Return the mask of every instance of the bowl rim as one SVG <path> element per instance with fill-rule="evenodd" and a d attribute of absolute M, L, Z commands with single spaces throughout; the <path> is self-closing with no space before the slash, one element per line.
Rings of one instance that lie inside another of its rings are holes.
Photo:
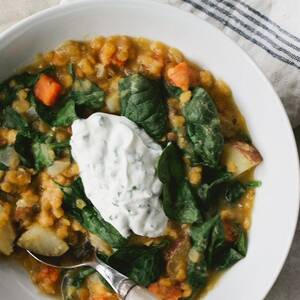
<path fill-rule="evenodd" d="M 5 41 L 6 45 L 8 44 L 24 31 L 26 31 L 42 22 L 44 17 L 49 17 L 52 15 L 58 14 L 66 9 L 92 6 L 96 4 L 103 3 L 110 4 L 114 2 L 120 4 L 131 4 L 149 6 L 157 6 L 157 9 L 165 9 L 172 10 L 178 14 L 184 15 L 189 18 L 193 18 L 199 22 L 205 22 L 209 26 L 212 31 L 217 32 L 222 35 L 224 39 L 234 47 L 239 49 L 240 55 L 243 55 L 248 64 L 252 65 L 256 72 L 263 80 L 265 85 L 273 92 L 272 105 L 277 105 L 279 109 L 282 119 L 286 128 L 286 134 L 291 143 L 292 149 L 290 149 L 293 156 L 297 157 L 295 169 L 296 180 L 298 183 L 296 190 L 297 190 L 297 210 L 294 214 L 294 219 L 291 227 L 288 233 L 288 241 L 285 245 L 285 250 L 281 252 L 281 257 L 278 261 L 276 270 L 266 283 L 264 288 L 261 293 L 263 299 L 265 298 L 275 283 L 285 263 L 290 251 L 296 231 L 299 216 L 300 202 L 300 166 L 297 145 L 291 124 L 282 102 L 269 80 L 253 59 L 246 53 L 244 49 L 219 29 L 208 22 L 190 12 L 185 11 L 179 8 L 169 4 L 150 0 L 77 0 L 70 3 L 64 2 L 36 13 L 18 22 L 0 33 L 0 42 Z"/>

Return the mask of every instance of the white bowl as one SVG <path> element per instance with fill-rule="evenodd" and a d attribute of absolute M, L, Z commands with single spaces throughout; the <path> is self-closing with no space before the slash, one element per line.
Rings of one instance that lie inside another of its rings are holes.
<path fill-rule="evenodd" d="M 23 21 L 0 35 L 0 80 L 6 78 L 19 68 L 31 62 L 36 54 L 54 48 L 65 40 L 74 39 L 85 39 L 93 36 L 121 34 L 135 36 L 141 36 L 160 41 L 178 48 L 191 60 L 211 70 L 214 74 L 223 79 L 231 86 L 237 103 L 247 122 L 255 144 L 264 157 L 264 162 L 257 168 L 256 177 L 264 183 L 258 190 L 253 213 L 253 221 L 250 233 L 249 250 L 247 257 L 232 268 L 224 275 L 213 290 L 207 295 L 206 299 L 239 300 L 259 300 L 264 298 L 278 276 L 288 253 L 294 234 L 299 209 L 299 175 L 298 156 L 292 131 L 287 116 L 279 99 L 268 81 L 254 63 L 238 46 L 216 29 L 199 18 L 167 5 L 138 0 L 122 1 L 102 0 L 104 1 L 85 1 L 56 7 L 37 14 Z M 1 299 L 10 300 L 18 300 L 45 299 L 31 284 L 26 274 L 17 267 L 2 263 L 0 270 L 0 279 Z"/>

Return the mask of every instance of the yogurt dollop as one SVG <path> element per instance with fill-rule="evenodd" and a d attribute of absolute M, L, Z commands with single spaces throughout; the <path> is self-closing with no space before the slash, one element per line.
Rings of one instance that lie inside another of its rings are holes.
<path fill-rule="evenodd" d="M 162 184 L 156 175 L 156 167 L 162 151 L 161 147 L 157 144 L 141 129 L 135 123 L 124 117 L 101 113 L 95 113 L 88 118 L 77 120 L 72 124 L 71 150 L 73 157 L 79 166 L 81 179 L 87 196 L 105 220 L 114 226 L 124 237 L 128 237 L 132 232 L 139 235 L 150 237 L 155 237 L 163 235 L 167 222 L 167 218 L 164 212 L 159 198 L 162 190 Z"/>

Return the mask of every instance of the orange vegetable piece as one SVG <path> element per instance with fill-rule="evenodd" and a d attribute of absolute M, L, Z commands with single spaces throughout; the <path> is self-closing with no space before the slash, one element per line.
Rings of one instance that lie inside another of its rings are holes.
<path fill-rule="evenodd" d="M 37 277 L 41 280 L 41 281 L 46 280 L 52 283 L 54 283 L 58 282 L 60 277 L 60 273 L 59 269 L 47 266 L 43 266 L 39 272 Z"/>
<path fill-rule="evenodd" d="M 48 106 L 53 106 L 57 101 L 62 89 L 62 86 L 51 77 L 47 75 L 43 74 L 42 74 L 39 79 L 35 85 L 34 89 L 34 93 L 37 99 L 45 105 Z"/>
<path fill-rule="evenodd" d="M 176 300 L 180 299 L 183 295 L 182 291 L 181 291 L 180 287 L 176 286 L 166 287 L 159 285 L 159 283 L 152 283 L 148 288 L 148 290 L 161 300 Z"/>
<path fill-rule="evenodd" d="M 186 91 L 189 89 L 190 81 L 190 77 L 191 71 L 187 63 L 185 62 L 181 62 L 175 66 L 169 69 L 168 68 L 167 75 L 168 77 L 172 85 L 173 85 L 180 88 L 184 91 Z"/>

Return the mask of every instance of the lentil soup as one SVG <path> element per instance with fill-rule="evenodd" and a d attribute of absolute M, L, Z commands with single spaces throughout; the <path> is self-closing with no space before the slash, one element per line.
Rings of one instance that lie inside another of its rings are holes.
<path fill-rule="evenodd" d="M 55 50 L 39 55 L 36 61 L 23 72 L 12 77 L 0 84 L 1 121 L 0 142 L 0 252 L 4 259 L 11 257 L 21 262 L 28 271 L 33 281 L 44 293 L 68 299 L 93 300 L 113 300 L 118 298 L 107 284 L 91 269 L 85 268 L 72 272 L 65 272 L 40 264 L 27 255 L 23 247 L 42 255 L 59 257 L 67 254 L 77 260 L 84 260 L 95 247 L 106 262 L 147 288 L 161 300 L 190 299 L 206 292 L 211 288 L 220 274 L 247 255 L 247 233 L 251 225 L 251 212 L 258 182 L 253 180 L 253 170 L 263 159 L 252 143 L 244 120 L 233 100 L 232 92 L 225 82 L 217 79 L 208 71 L 189 62 L 180 51 L 159 42 L 124 36 L 107 37 L 98 37 L 88 41 L 68 41 Z M 162 234 L 124 236 L 106 220 L 85 193 L 86 187 L 81 180 L 81 169 L 73 155 L 69 140 L 75 138 L 73 125 L 78 119 L 85 120 L 98 112 L 125 117 L 138 126 L 161 150 L 155 173 L 160 183 L 160 204 L 167 223 Z M 61 279 L 66 276 L 65 285 L 60 292 Z"/>

